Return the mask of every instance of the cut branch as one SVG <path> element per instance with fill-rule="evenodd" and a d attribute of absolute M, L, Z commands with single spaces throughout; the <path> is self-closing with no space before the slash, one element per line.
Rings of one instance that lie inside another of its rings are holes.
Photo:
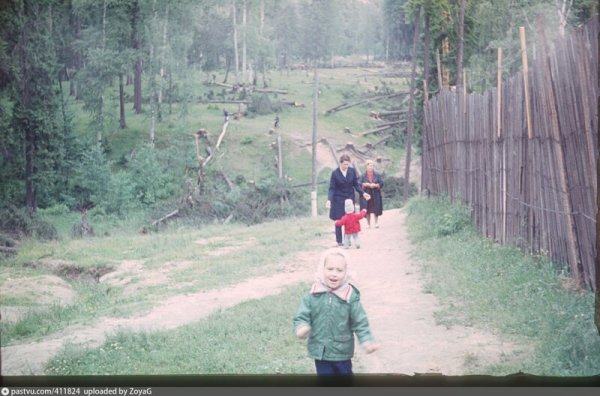
<path fill-rule="evenodd" d="M 221 134 L 220 135 L 216 144 L 216 149 L 218 150 L 222 140 L 227 130 L 228 124 L 230 122 L 225 122 L 223 125 Z"/>
<path fill-rule="evenodd" d="M 153 222 L 152 221 L 152 226 L 155 226 L 160 223 L 170 218 L 175 216 L 179 213 L 179 209 L 177 209 L 172 212 Z"/>
<path fill-rule="evenodd" d="M 410 93 L 408 92 L 400 92 L 398 93 L 386 95 L 377 96 L 369 98 L 364 99 L 357 102 L 349 103 L 344 103 L 326 111 L 326 114 L 330 114 L 339 111 L 359 105 L 363 103 L 384 99 L 390 98 L 407 95 Z"/>
<path fill-rule="evenodd" d="M 395 110 L 391 111 L 371 111 L 370 113 L 370 117 L 377 119 L 381 119 L 381 118 L 390 116 L 399 115 L 407 113 L 407 111 L 405 110 Z"/>
<path fill-rule="evenodd" d="M 250 101 L 248 100 L 204 100 L 200 99 L 199 103 L 216 103 L 235 104 L 250 104 Z"/>
<path fill-rule="evenodd" d="M 366 136 L 370 134 L 373 134 L 381 132 L 391 128 L 402 123 L 407 122 L 403 120 L 400 121 L 387 123 L 388 124 L 383 124 L 374 129 L 367 131 L 362 133 L 362 136 Z"/>

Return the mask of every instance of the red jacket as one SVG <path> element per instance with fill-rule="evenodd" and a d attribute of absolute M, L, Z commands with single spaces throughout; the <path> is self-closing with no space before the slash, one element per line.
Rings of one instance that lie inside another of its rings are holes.
<path fill-rule="evenodd" d="M 345 226 L 345 234 L 352 234 L 357 233 L 361 231 L 360 223 L 359 220 L 365 217 L 366 213 L 366 209 L 362 209 L 360 213 L 347 213 L 340 219 L 334 222 L 336 226 Z"/>

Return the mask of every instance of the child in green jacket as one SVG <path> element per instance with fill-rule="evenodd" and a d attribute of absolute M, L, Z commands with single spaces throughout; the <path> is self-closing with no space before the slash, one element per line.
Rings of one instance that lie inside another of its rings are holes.
<path fill-rule="evenodd" d="M 310 290 L 302 299 L 293 321 L 296 336 L 300 338 L 308 338 L 308 355 L 315 360 L 317 375 L 352 375 L 352 364 L 351 359 L 354 354 L 354 336 L 355 334 L 366 353 L 371 353 L 378 349 L 379 345 L 375 344 L 369 326 L 368 319 L 360 301 L 360 293 L 349 281 L 349 258 L 346 253 L 338 249 L 330 249 L 322 255 L 317 268 L 317 278 Z"/>

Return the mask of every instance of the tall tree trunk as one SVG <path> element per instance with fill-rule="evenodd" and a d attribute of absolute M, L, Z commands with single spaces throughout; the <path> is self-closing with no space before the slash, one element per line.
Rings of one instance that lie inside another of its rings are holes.
<path fill-rule="evenodd" d="M 234 0 L 232 7 L 232 16 L 233 22 L 232 20 L 233 30 L 233 40 L 234 52 L 235 76 L 236 84 L 239 84 L 240 79 L 239 78 L 239 57 L 238 46 L 237 31 L 236 4 L 235 0 Z"/>
<path fill-rule="evenodd" d="M 430 79 L 430 67 L 429 63 L 430 59 L 430 18 L 429 11 L 425 10 L 424 19 L 424 43 L 423 58 L 424 56 L 423 63 L 423 79 L 425 82 L 428 88 L 430 84 L 429 77 Z"/>
<path fill-rule="evenodd" d="M 141 40 L 140 23 L 141 25 L 140 16 L 140 8 L 138 0 L 134 0 L 132 16 L 132 46 L 136 55 L 136 59 L 134 69 L 134 110 L 136 114 L 142 114 L 142 67 Z"/>
<path fill-rule="evenodd" d="M 23 17 L 25 24 L 20 34 L 20 45 L 18 53 L 20 60 L 20 73 L 22 77 L 22 86 L 21 99 L 23 110 L 26 111 L 31 105 L 31 87 L 30 82 L 31 78 L 28 57 L 26 53 L 26 49 L 29 45 L 30 38 L 27 23 L 32 16 L 30 14 L 30 6 L 29 2 L 24 2 L 23 9 Z M 34 179 L 34 160 L 36 143 L 35 140 L 35 131 L 31 128 L 25 128 L 25 204 L 28 209 L 35 211 L 37 205 L 33 177 Z"/>
<path fill-rule="evenodd" d="M 461 0 L 460 7 L 459 21 L 458 38 L 458 47 L 456 69 L 456 83 L 457 89 L 463 85 L 462 76 L 464 44 L 464 16 L 465 12 L 466 0 Z"/>
<path fill-rule="evenodd" d="M 100 102 L 98 110 L 98 115 L 99 125 L 97 128 L 97 134 L 96 138 L 98 146 L 102 144 L 103 137 L 104 123 L 104 104 L 105 100 L 103 92 L 100 97 Z M 103 4 L 102 25 L 102 37 L 101 48 L 102 56 L 104 57 L 106 46 L 106 38 L 107 20 L 106 16 L 107 10 L 107 0 L 104 0 Z"/>
<path fill-rule="evenodd" d="M 127 127 L 126 123 L 125 112 L 125 105 L 124 84 L 124 79 L 123 74 L 119 74 L 119 104 L 120 112 L 119 125 L 121 129 L 125 129 Z"/>
<path fill-rule="evenodd" d="M 172 102 L 173 84 L 172 73 L 171 68 L 169 68 L 168 73 L 168 93 L 167 98 L 168 96 L 169 115 L 173 114 L 172 113 Z"/>
<path fill-rule="evenodd" d="M 163 82 L 165 74 L 165 63 L 167 47 L 167 34 L 169 11 L 169 4 L 167 1 L 165 8 L 165 18 L 163 27 L 162 44 L 160 59 L 159 70 L 158 98 L 157 109 L 157 114 L 159 122 L 162 121 L 162 113 L 163 91 Z"/>
<path fill-rule="evenodd" d="M 243 0 L 243 6 L 242 37 L 242 79 L 244 86 L 248 84 L 247 67 L 247 9 L 247 5 L 246 0 Z"/>
<path fill-rule="evenodd" d="M 264 29 L 265 14 L 264 5 L 264 0 L 260 0 L 260 19 L 259 32 L 261 36 L 262 37 Z"/>
<path fill-rule="evenodd" d="M 227 55 L 226 55 L 225 59 L 226 63 L 226 68 L 225 75 L 223 81 L 224 84 L 228 82 L 227 81 L 231 66 L 231 57 Z"/>
<path fill-rule="evenodd" d="M 416 82 L 417 49 L 418 43 L 421 7 L 419 7 L 416 12 L 414 23 L 414 33 L 412 53 L 411 78 L 410 86 L 408 120 L 408 132 L 406 144 L 406 152 L 405 169 L 403 189 L 403 201 L 405 202 L 409 199 L 410 185 L 410 173 L 411 157 L 412 143 L 414 124 L 414 94 Z"/>
<path fill-rule="evenodd" d="M 71 44 L 68 49 L 69 53 L 69 62 L 68 69 L 72 69 L 67 72 L 70 83 L 69 94 L 77 99 L 80 99 L 77 88 L 78 84 L 77 80 L 75 77 L 77 73 L 81 68 L 82 63 L 81 56 L 81 51 L 73 48 L 74 46 Z M 81 21 L 78 15 L 73 12 L 72 1 L 69 1 L 69 10 L 71 30 L 76 41 L 81 39 Z"/>
<path fill-rule="evenodd" d="M 563 35 L 564 37 L 569 14 L 573 1 L 574 0 L 556 0 L 556 4 L 559 17 L 559 31 L 562 37 Z"/>
<path fill-rule="evenodd" d="M 156 78 L 155 59 L 155 42 L 151 37 L 150 42 L 149 66 L 150 82 L 150 118 L 149 141 L 151 147 L 154 147 L 155 143 L 155 130 L 158 102 L 158 94 Z M 152 26 L 157 27 L 157 19 L 156 0 L 154 0 L 152 4 L 153 17 Z"/>

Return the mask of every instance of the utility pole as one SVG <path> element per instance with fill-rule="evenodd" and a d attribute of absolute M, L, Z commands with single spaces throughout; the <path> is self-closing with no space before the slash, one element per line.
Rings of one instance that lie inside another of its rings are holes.
<path fill-rule="evenodd" d="M 312 217 L 317 217 L 317 192 L 316 188 L 317 184 L 316 154 L 317 146 L 317 127 L 318 105 L 318 78 L 316 65 L 314 70 L 313 93 L 313 123 L 312 146 L 312 179 L 311 202 L 311 209 Z"/>

